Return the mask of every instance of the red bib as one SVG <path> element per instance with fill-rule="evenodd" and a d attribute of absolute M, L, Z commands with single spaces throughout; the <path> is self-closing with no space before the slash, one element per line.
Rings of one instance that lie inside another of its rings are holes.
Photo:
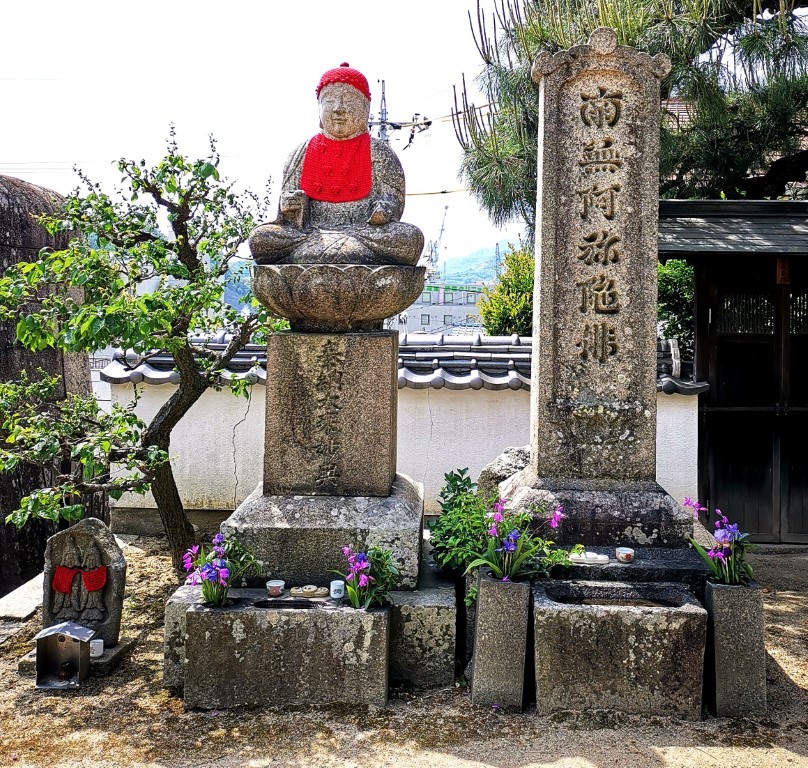
<path fill-rule="evenodd" d="M 341 141 L 330 139 L 320 133 L 309 141 L 305 153 L 301 174 L 300 187 L 310 199 L 326 202 L 351 202 L 367 197 L 371 190 L 372 176 L 369 133 L 365 132 L 351 139 Z"/>
<path fill-rule="evenodd" d="M 105 586 L 107 577 L 107 570 L 106 566 L 101 566 L 89 571 L 82 571 L 82 578 L 85 588 L 88 592 L 92 592 L 100 590 Z"/>
<path fill-rule="evenodd" d="M 80 570 L 77 568 L 70 568 L 59 565 L 55 569 L 52 581 L 52 587 L 56 593 L 70 594 L 74 576 Z"/>

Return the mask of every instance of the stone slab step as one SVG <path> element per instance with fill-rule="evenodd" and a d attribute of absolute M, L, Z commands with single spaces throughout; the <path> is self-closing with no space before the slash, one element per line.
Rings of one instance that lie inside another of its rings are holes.
<path fill-rule="evenodd" d="M 9 620 L 24 621 L 33 615 L 42 602 L 43 590 L 43 574 L 41 573 L 0 599 L 0 621 Z"/>
<path fill-rule="evenodd" d="M 598 564 L 576 564 L 565 572 L 565 579 L 625 582 L 657 582 L 680 583 L 687 585 L 697 597 L 702 598 L 709 569 L 693 548 L 634 547 L 635 557 L 632 563 L 621 563 L 615 559 L 615 547 L 602 547 L 594 546 L 586 549 L 602 554 L 608 555 L 610 559 L 608 563 Z"/>

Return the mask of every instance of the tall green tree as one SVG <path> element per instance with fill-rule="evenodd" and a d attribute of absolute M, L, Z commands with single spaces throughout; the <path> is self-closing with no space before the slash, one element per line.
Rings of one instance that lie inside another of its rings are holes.
<path fill-rule="evenodd" d="M 83 402 L 72 400 L 57 415 L 48 403 L 47 391 L 27 383 L 3 393 L 8 402 L 17 402 L 18 415 L 4 418 L 5 445 L 0 453 L 0 468 L 19 461 L 47 464 L 63 459 L 54 487 L 27 500 L 10 519 L 22 525 L 29 515 L 51 518 L 76 516 L 75 496 L 106 489 L 113 494 L 151 487 L 176 565 L 195 537 L 184 510 L 169 459 L 172 430 L 208 388 L 221 388 L 220 372 L 252 338 L 268 328 L 269 319 L 255 301 L 251 312 L 243 314 L 222 302 L 224 285 L 239 272 L 228 270 L 251 231 L 266 215 L 266 201 L 249 192 L 239 193 L 218 173 L 219 156 L 212 140 L 209 156 L 193 161 L 180 152 L 172 129 L 165 157 L 154 166 L 123 159 L 117 164 L 123 180 L 123 191 L 111 196 L 82 175 L 86 188 L 67 197 L 61 211 L 42 220 L 50 233 L 71 233 L 66 248 L 41 250 L 38 260 L 13 266 L 0 281 L 0 319 L 15 319 L 18 340 L 32 351 L 55 347 L 66 350 L 93 352 L 111 346 L 129 350 L 128 363 L 134 368 L 164 350 L 174 357 L 178 386 L 148 424 L 117 410 L 108 419 Z M 223 349 L 213 349 L 198 339 L 225 330 L 231 337 Z M 127 472 L 123 480 L 112 473 L 112 462 L 124 462 Z M 231 385 L 236 394 L 246 394 L 246 383 L 234 380 Z M 58 430 L 47 427 L 54 418 L 67 420 Z M 35 299 L 39 310 L 25 312 Z"/>
<path fill-rule="evenodd" d="M 804 193 L 808 154 L 801 144 L 808 134 L 808 37 L 804 17 L 794 12 L 808 4 L 806 0 L 500 0 L 490 16 L 480 7 L 471 28 L 484 65 L 478 80 L 487 104 L 475 107 L 464 88 L 455 100 L 454 124 L 463 152 L 461 173 L 483 208 L 497 225 L 521 217 L 528 230 L 528 242 L 534 230 L 538 123 L 537 89 L 530 77 L 531 62 L 540 51 L 555 51 L 585 42 L 596 26 L 614 27 L 620 43 L 670 56 L 673 67 L 663 85 L 662 100 L 676 99 L 676 117 L 667 110 L 661 111 L 661 195 L 679 198 L 773 198 Z"/>
<path fill-rule="evenodd" d="M 523 247 L 505 253 L 502 273 L 493 289 L 486 289 L 479 308 L 481 317 L 486 333 L 490 335 L 510 335 L 515 333 L 524 336 L 532 335 L 534 264 L 533 255 Z"/>

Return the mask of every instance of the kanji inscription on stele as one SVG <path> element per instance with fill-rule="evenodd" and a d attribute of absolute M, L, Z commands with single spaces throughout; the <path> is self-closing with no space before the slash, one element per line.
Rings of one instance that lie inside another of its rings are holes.
<path fill-rule="evenodd" d="M 659 80 L 668 71 L 669 61 L 618 45 L 614 31 L 603 28 L 594 31 L 588 44 L 553 54 L 541 54 L 534 63 L 533 75 L 540 88 L 539 180 L 536 249 L 538 281 L 531 419 L 532 463 L 542 477 L 653 479 L 655 471 L 656 349 L 656 253 L 658 190 Z"/>

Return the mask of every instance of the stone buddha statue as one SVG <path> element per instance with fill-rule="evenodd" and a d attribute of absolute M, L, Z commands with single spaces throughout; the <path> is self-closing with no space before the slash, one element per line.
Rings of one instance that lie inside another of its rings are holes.
<path fill-rule="evenodd" d="M 248 240 L 256 264 L 325 264 L 416 265 L 422 252 L 424 239 L 419 228 L 400 221 L 405 201 L 404 173 L 398 158 L 385 142 L 371 137 L 368 132 L 370 93 L 367 79 L 357 70 L 344 63 L 322 75 L 317 88 L 321 132 L 296 148 L 288 158 L 284 170 L 278 217 L 274 222 L 258 226 Z"/>

